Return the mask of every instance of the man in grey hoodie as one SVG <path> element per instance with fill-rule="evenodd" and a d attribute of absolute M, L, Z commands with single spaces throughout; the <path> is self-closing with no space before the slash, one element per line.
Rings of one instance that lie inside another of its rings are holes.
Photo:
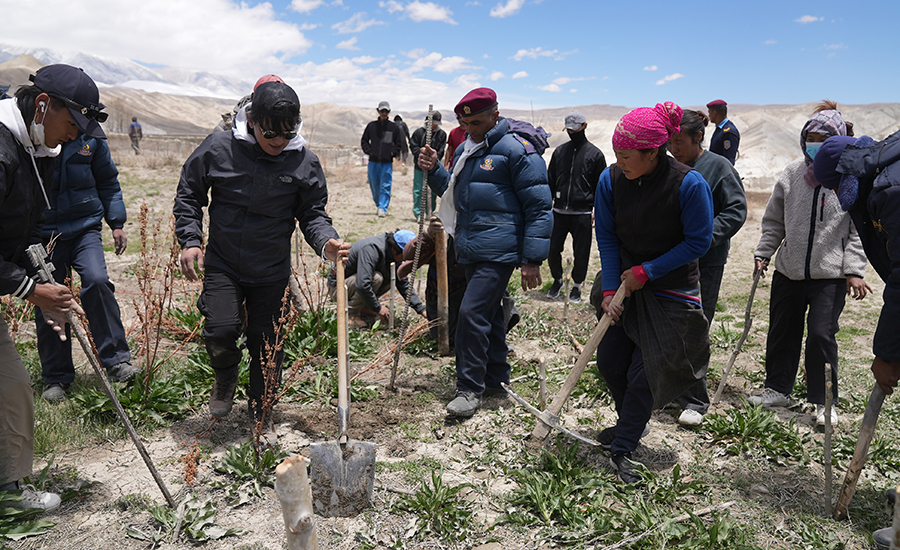
<path fill-rule="evenodd" d="M 77 306 L 69 289 L 55 283 L 38 283 L 33 277 L 36 271 L 28 262 L 25 251 L 29 245 L 41 243 L 41 216 L 48 201 L 44 182 L 52 176 L 53 157 L 59 154 L 62 144 L 76 138 L 79 131 L 93 137 L 106 138 L 98 123 L 106 120 L 96 85 L 81 69 L 61 64 L 44 66 L 30 77 L 34 85 L 18 88 L 14 98 L 0 99 L 0 294 L 14 296 L 41 308 L 46 322 L 65 340 L 66 313 Z M 58 495 L 23 485 L 21 480 L 32 474 L 34 442 L 34 406 L 30 375 L 23 365 L 2 315 L 0 315 L 0 491 L 21 490 L 22 500 L 8 504 L 21 508 L 53 510 L 62 502 Z"/>

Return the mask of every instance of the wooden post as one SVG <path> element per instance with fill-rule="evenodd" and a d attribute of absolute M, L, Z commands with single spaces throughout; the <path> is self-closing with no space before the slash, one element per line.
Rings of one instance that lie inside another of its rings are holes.
<path fill-rule="evenodd" d="M 391 262 L 391 274 L 390 289 L 389 308 L 390 312 L 389 319 L 389 330 L 394 330 L 395 314 L 395 302 L 394 298 L 395 294 L 396 276 L 396 266 L 394 262 Z"/>
<path fill-rule="evenodd" d="M 440 221 L 435 217 L 431 224 L 435 245 L 438 300 L 437 311 L 439 320 L 438 331 L 438 347 L 440 355 L 445 356 L 450 355 L 449 333 L 449 292 L 447 246 L 447 236 Z"/>
<path fill-rule="evenodd" d="M 839 498 L 834 508 L 833 518 L 837 520 L 846 520 L 849 516 L 849 504 L 853 497 L 858 479 L 866 460 L 868 451 L 876 426 L 885 395 L 880 386 L 876 382 L 869 397 L 863 417 L 855 451 L 846 471 Z"/>
<path fill-rule="evenodd" d="M 830 364 L 826 362 L 825 367 L 825 401 L 824 452 L 825 498 L 825 505 L 826 517 L 831 517 L 833 512 L 832 507 L 832 437 L 833 429 L 832 424 L 831 409 L 833 404 L 832 387 L 832 368 Z"/>
<path fill-rule="evenodd" d="M 563 322 L 566 323 L 568 322 L 569 301 L 569 279 L 571 264 L 572 263 L 571 258 L 567 258 L 566 266 L 564 274 L 564 305 Z"/>
<path fill-rule="evenodd" d="M 292 455 L 276 467 L 276 475 L 275 490 L 281 506 L 285 524 L 288 550 L 318 550 L 319 546 L 317 540 L 310 483 L 307 471 L 308 459 L 299 455 Z"/>
<path fill-rule="evenodd" d="M 540 410 L 546 410 L 547 400 L 546 371 L 546 365 L 543 357 L 539 359 L 539 386 Z"/>

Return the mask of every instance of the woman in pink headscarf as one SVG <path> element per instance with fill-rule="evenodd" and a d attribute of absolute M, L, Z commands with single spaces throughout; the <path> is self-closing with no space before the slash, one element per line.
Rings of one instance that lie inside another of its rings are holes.
<path fill-rule="evenodd" d="M 611 140 L 617 161 L 600 176 L 595 199 L 595 228 L 602 266 L 602 284 L 592 289 L 592 304 L 615 321 L 597 349 L 598 367 L 614 399 L 618 418 L 616 425 L 602 430 L 597 440 L 611 451 L 611 463 L 621 480 L 629 484 L 641 480 L 631 456 L 645 432 L 652 410 L 668 403 L 705 376 L 709 355 L 708 331 L 700 300 L 698 260 L 710 246 L 713 227 L 713 203 L 709 185 L 698 172 L 666 155 L 667 140 L 678 131 L 683 109 L 668 101 L 653 108 L 636 108 L 619 121 Z M 612 306 L 610 302 L 621 282 L 628 298 L 622 306 Z"/>

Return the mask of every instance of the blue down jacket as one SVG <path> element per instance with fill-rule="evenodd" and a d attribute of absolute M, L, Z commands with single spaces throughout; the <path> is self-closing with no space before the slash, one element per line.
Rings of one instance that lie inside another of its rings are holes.
<path fill-rule="evenodd" d="M 486 134 L 487 147 L 470 156 L 458 177 L 454 189 L 454 198 L 457 212 L 455 243 L 460 263 L 494 262 L 519 266 L 525 263 L 539 265 L 547 258 L 552 227 L 551 197 L 545 161 L 538 153 L 526 153 L 524 146 L 514 134 L 508 133 L 509 123 L 502 116 L 495 127 Z M 429 175 L 428 185 L 439 195 L 443 195 L 449 184 L 450 174 L 442 165 L 438 165 Z M 463 150 L 461 146 L 455 153 L 455 164 Z"/>
<path fill-rule="evenodd" d="M 126 211 L 117 177 L 118 171 L 110 156 L 107 140 L 92 138 L 80 133 L 76 139 L 63 145 L 51 186 L 48 192 L 51 208 L 45 211 L 45 220 L 42 235 L 45 242 L 58 233 L 63 240 L 75 238 L 86 229 L 96 226 L 105 218 L 111 229 L 123 228 L 126 218 Z"/>

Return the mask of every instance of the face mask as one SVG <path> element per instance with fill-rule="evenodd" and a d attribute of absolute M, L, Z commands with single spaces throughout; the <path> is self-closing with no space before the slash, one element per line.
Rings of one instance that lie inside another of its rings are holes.
<path fill-rule="evenodd" d="M 810 158 L 814 159 L 818 151 L 821 147 L 823 143 L 808 143 L 806 146 L 806 151 Z"/>
<path fill-rule="evenodd" d="M 32 142 L 36 148 L 40 148 L 45 147 L 45 130 L 43 122 L 39 124 L 35 123 L 39 109 L 36 107 L 34 116 L 29 129 L 29 134 Z M 46 105 L 39 111 L 45 115 L 46 113 Z"/>

